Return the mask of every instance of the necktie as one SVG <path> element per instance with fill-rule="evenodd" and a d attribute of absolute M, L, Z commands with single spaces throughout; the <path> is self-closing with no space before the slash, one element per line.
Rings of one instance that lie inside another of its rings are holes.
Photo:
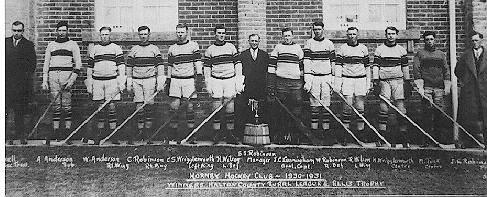
<path fill-rule="evenodd" d="M 256 60 L 257 52 L 257 50 L 252 50 L 252 56 L 253 60 Z"/>
<path fill-rule="evenodd" d="M 19 42 L 15 39 L 13 40 L 14 44 L 14 47 L 16 47 L 18 43 Z"/>

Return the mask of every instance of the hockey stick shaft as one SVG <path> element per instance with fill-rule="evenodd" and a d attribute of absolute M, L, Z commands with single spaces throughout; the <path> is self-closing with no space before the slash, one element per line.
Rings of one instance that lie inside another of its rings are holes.
<path fill-rule="evenodd" d="M 417 88 L 416 89 L 421 96 L 425 99 L 436 109 L 441 112 L 441 113 L 455 124 L 471 138 L 480 146 L 483 148 L 485 148 L 485 145 L 481 143 L 472 135 L 461 125 L 453 118 L 449 115 L 439 106 L 432 101 L 432 100 L 422 93 L 419 92 Z"/>
<path fill-rule="evenodd" d="M 45 117 L 47 114 L 49 110 L 56 101 L 61 94 L 64 89 L 64 88 L 59 92 L 57 93 L 53 100 L 52 100 L 44 111 L 43 113 L 37 121 L 31 132 L 29 133 L 28 138 L 29 138 L 34 134 L 38 127 L 40 123 Z"/>
<path fill-rule="evenodd" d="M 385 142 L 387 146 L 390 146 L 390 144 L 371 123 L 355 108 L 352 104 L 348 103 L 346 99 L 343 94 L 333 88 L 333 86 L 327 82 L 327 83 L 334 92 L 338 94 L 343 101 L 350 107 L 351 107 L 354 112 L 368 125 L 381 140 Z"/>
<path fill-rule="evenodd" d="M 117 92 L 117 93 L 112 96 L 107 100 L 100 106 L 86 119 L 74 130 L 72 131 L 70 135 L 65 138 L 62 142 L 66 142 L 67 141 L 80 130 L 85 125 L 97 114 L 109 103 L 118 95 L 122 92 L 120 91 Z"/>
<path fill-rule="evenodd" d="M 206 118 L 195 128 L 193 129 L 191 133 L 186 136 L 181 142 L 181 143 L 185 143 L 186 142 L 205 124 L 217 113 L 225 106 L 236 97 L 234 96 L 231 97 L 231 98 L 223 103 L 217 108 Z"/>
<path fill-rule="evenodd" d="M 150 136 L 147 140 L 149 141 L 153 139 L 156 135 L 158 135 L 161 130 L 168 124 L 169 124 L 171 120 L 177 116 L 181 109 L 183 105 L 184 106 L 189 103 L 193 95 L 194 95 L 198 92 L 194 91 L 188 98 L 188 99 L 184 101 L 184 102 L 177 111 L 176 111 L 157 129 L 155 133 Z"/>
<path fill-rule="evenodd" d="M 441 144 L 437 141 L 416 123 L 406 115 L 402 112 L 388 100 L 388 99 L 381 95 L 379 95 L 380 99 L 381 99 L 385 102 L 398 113 L 403 117 L 407 119 L 411 124 L 417 128 L 425 135 L 430 139 L 436 144 L 442 146 L 442 144 Z"/>
<path fill-rule="evenodd" d="M 139 107 L 128 117 L 117 127 L 106 137 L 104 139 L 100 140 L 100 144 L 102 144 L 110 138 L 117 132 L 129 121 L 141 110 L 147 105 L 149 101 L 153 99 L 160 91 L 158 90 L 147 99 L 145 100 L 143 104 Z"/>
<path fill-rule="evenodd" d="M 314 99 L 315 98 L 324 108 L 324 109 L 328 111 L 332 116 L 346 131 L 348 133 L 362 146 L 366 145 L 365 144 L 365 143 L 358 139 L 349 128 L 347 128 L 345 124 L 338 118 L 332 110 L 328 107 L 318 98 L 313 94 L 310 91 L 310 93 Z"/>

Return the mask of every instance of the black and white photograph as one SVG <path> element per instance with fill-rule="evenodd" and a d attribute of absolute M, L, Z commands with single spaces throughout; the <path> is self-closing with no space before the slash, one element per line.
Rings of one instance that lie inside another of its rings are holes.
<path fill-rule="evenodd" d="M 487 0 L 5 0 L 3 4 L 5 44 L 0 84 L 3 114 L 1 139 L 2 196 L 193 196 L 201 197 L 256 196 L 389 196 L 393 195 L 452 196 L 487 196 L 487 37 Z"/>

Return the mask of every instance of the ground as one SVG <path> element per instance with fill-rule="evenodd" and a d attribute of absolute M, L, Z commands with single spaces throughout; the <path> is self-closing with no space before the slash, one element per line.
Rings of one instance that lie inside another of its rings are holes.
<path fill-rule="evenodd" d="M 13 196 L 120 196 L 124 195 L 135 196 L 294 196 L 316 196 L 332 194 L 344 195 L 371 194 L 487 194 L 487 152 L 479 150 L 403 149 L 343 147 L 279 146 L 258 147 L 225 145 L 213 146 L 174 145 L 104 146 L 60 146 L 50 147 L 34 145 L 30 146 L 6 146 L 6 196 Z M 225 183 L 234 185 L 221 185 Z"/>

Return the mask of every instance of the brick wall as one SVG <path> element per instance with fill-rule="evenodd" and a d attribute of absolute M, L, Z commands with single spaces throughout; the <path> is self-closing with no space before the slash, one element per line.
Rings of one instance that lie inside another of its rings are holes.
<path fill-rule="evenodd" d="M 472 4 L 473 8 L 472 13 L 473 30 L 477 31 L 481 33 L 485 36 L 487 36 L 487 2 L 484 0 L 473 0 Z M 487 42 L 484 42 L 484 46 L 487 46 Z"/>
<path fill-rule="evenodd" d="M 238 20 L 237 11 L 237 0 L 203 0 L 205 1 L 197 0 L 179 0 L 179 23 L 187 23 L 191 29 L 191 39 L 199 43 L 201 48 L 205 49 L 213 43 L 214 38 L 213 29 L 216 24 L 224 24 L 227 30 L 227 40 L 235 44 L 238 38 L 237 32 L 237 24 Z"/>
<path fill-rule="evenodd" d="M 444 52 L 449 53 L 449 39 L 450 34 L 449 29 L 450 25 L 449 20 L 449 9 L 448 0 L 431 1 L 421 0 L 407 0 L 407 28 L 419 29 L 421 35 L 425 31 L 434 31 L 437 35 L 437 47 Z M 457 44 L 458 56 L 465 46 L 464 40 L 465 34 L 465 1 L 461 0 L 456 2 L 455 8 L 456 12 L 456 24 Z M 418 42 L 415 48 L 423 47 L 423 42 Z M 448 53 L 446 57 L 450 57 Z"/>
<path fill-rule="evenodd" d="M 55 40 L 56 35 L 55 28 L 57 23 L 62 20 L 64 21 L 68 21 L 69 27 L 69 32 L 68 36 L 73 40 L 77 42 L 80 47 L 83 63 L 83 67 L 86 67 L 86 62 L 87 46 L 82 43 L 81 35 L 83 31 L 93 31 L 93 26 L 95 18 L 94 13 L 94 0 L 74 0 L 70 1 L 56 0 L 38 0 L 34 6 L 35 14 L 35 32 L 37 36 L 36 43 L 36 49 L 38 62 L 36 72 L 36 77 L 34 81 L 37 98 L 35 100 L 39 102 L 46 102 L 47 94 L 49 93 L 41 91 L 40 86 L 42 82 L 42 72 L 45 50 L 49 41 Z M 87 75 L 83 72 L 73 87 L 73 92 L 75 96 L 73 96 L 74 102 L 86 99 L 87 95 L 86 91 L 81 79 Z"/>
<path fill-rule="evenodd" d="M 179 19 L 181 23 L 187 23 L 191 27 L 191 38 L 199 43 L 203 51 L 214 41 L 213 28 L 215 24 L 226 24 L 228 35 L 228 40 L 238 45 L 238 40 L 247 47 L 246 39 L 248 32 L 256 30 L 251 28 L 245 32 L 245 21 L 242 17 L 248 17 L 246 22 L 253 21 L 252 16 L 256 19 L 263 14 L 262 6 L 265 2 L 265 34 L 266 40 L 262 43 L 264 48 L 270 51 L 277 43 L 281 42 L 281 29 L 289 25 L 295 32 L 295 41 L 303 45 L 305 40 L 311 37 L 310 24 L 317 19 L 322 18 L 322 2 L 314 0 L 259 0 L 255 1 L 241 0 L 227 0 L 223 1 L 215 0 L 179 0 Z M 46 46 L 55 36 L 55 24 L 61 20 L 67 20 L 70 25 L 70 37 L 80 45 L 84 66 L 86 66 L 87 43 L 82 40 L 82 32 L 94 32 L 94 0 L 74 0 L 70 1 L 60 0 L 36 0 L 33 6 L 33 26 L 38 57 L 38 66 L 36 72 L 36 93 L 38 97 L 37 101 L 47 102 L 47 93 L 39 91 L 42 73 L 42 65 Z M 437 32 L 439 36 L 440 49 L 448 53 L 448 30 L 449 26 L 448 17 L 448 0 L 427 1 L 423 0 L 407 0 L 407 28 L 419 30 L 419 34 L 427 30 L 432 30 Z M 459 51 L 463 50 L 466 27 L 465 2 L 471 1 L 475 6 L 473 6 L 476 29 L 486 29 L 485 15 L 486 3 L 481 0 L 461 0 L 456 2 L 457 18 L 457 47 Z M 75 99 L 87 100 L 88 96 L 82 82 L 86 73 L 82 73 L 74 88 Z M 371 52 L 381 43 L 382 39 L 367 39 L 367 44 Z M 165 57 L 168 47 L 171 42 L 159 41 L 155 42 Z M 116 41 L 123 46 L 126 53 L 135 42 Z M 344 42 L 344 37 L 334 38 L 337 46 Z M 423 46 L 419 40 L 415 40 L 414 49 Z M 260 11 L 252 10 L 248 6 L 259 6 Z M 129 95 L 123 95 L 124 100 L 130 100 Z M 13 1 L 6 1 L 16 5 Z M 242 6 L 245 2 L 247 6 Z M 403 41 L 403 45 L 407 44 Z"/>

